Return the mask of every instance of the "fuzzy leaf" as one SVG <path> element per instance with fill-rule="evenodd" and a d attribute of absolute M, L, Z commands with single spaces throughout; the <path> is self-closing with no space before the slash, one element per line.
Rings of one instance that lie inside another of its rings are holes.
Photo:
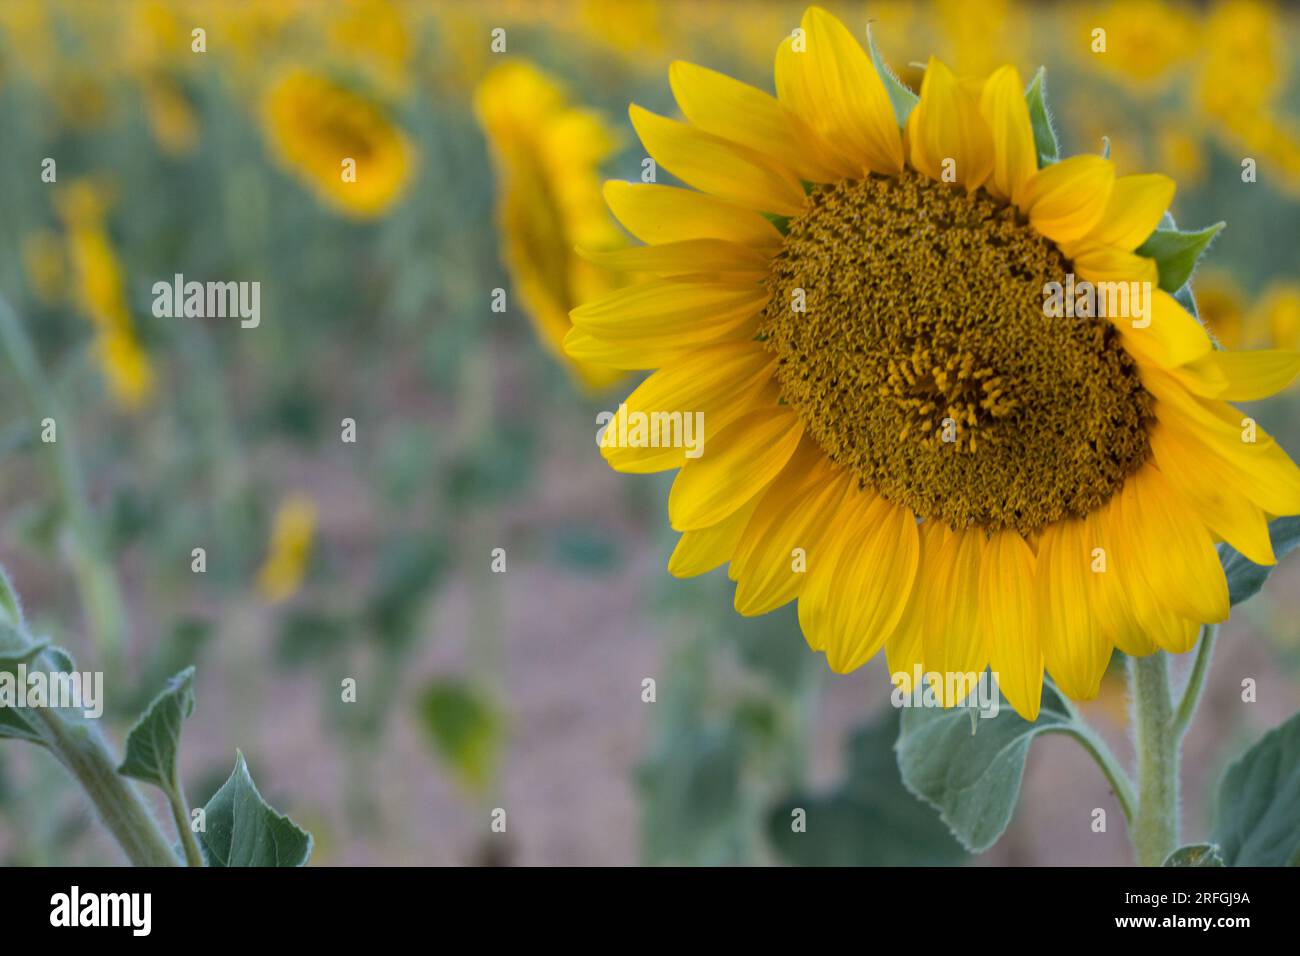
<path fill-rule="evenodd" d="M 211 867 L 292 867 L 305 865 L 310 856 L 313 844 L 312 836 L 269 806 L 254 785 L 242 753 L 237 753 L 237 761 L 231 776 L 204 807 L 205 829 L 197 834 L 207 865 Z"/>
<path fill-rule="evenodd" d="M 1176 293 L 1188 282 L 1199 259 L 1213 239 L 1225 225 L 1223 221 L 1197 231 L 1159 228 L 1136 250 L 1135 254 L 1156 260 L 1159 273 L 1159 287 L 1167 292 Z"/>
<path fill-rule="evenodd" d="M 1254 564 L 1225 542 L 1218 545 L 1220 559 L 1228 584 L 1231 605 L 1239 604 L 1259 592 L 1267 579 L 1275 569 L 1277 565 L 1265 566 Z M 1269 523 L 1269 531 L 1275 556 L 1278 562 L 1300 544 L 1300 517 L 1290 516 L 1275 519 Z"/>
<path fill-rule="evenodd" d="M 904 127 L 911 112 L 918 102 L 920 98 L 899 79 L 882 58 L 874 42 L 874 38 L 868 24 L 867 33 L 868 50 L 874 65 L 884 84 L 894 109 L 899 127 Z"/>
<path fill-rule="evenodd" d="M 972 719 L 970 708 L 915 707 L 904 709 L 896 749 L 899 767 L 905 787 L 937 808 L 944 822 L 966 849 L 975 854 L 989 848 L 1007 828 L 1016 806 L 1025 761 L 1032 740 L 1039 734 L 1062 731 L 1072 725 L 1068 710 L 1055 688 L 1045 683 L 1039 717 L 1033 724 L 1023 720 L 1003 699 L 997 717 Z"/>
<path fill-rule="evenodd" d="M 1039 169 L 1058 161 L 1060 153 L 1059 141 L 1054 130 L 1047 104 L 1045 69 L 1041 66 L 1026 90 L 1025 96 L 1028 107 L 1038 160 Z"/>
<path fill-rule="evenodd" d="M 193 691 L 194 667 L 189 667 L 170 679 L 167 686 L 152 702 L 130 731 L 127 739 L 124 759 L 117 771 L 123 775 L 150 783 L 167 790 L 174 788 L 178 780 L 177 755 L 184 721 L 192 714 L 195 703 Z"/>
<path fill-rule="evenodd" d="M 1230 866 L 1288 866 L 1300 863 L 1300 714 L 1296 714 L 1279 727 L 1269 732 L 1227 769 L 1220 786 L 1212 839 L 1221 849 L 1223 860 Z"/>

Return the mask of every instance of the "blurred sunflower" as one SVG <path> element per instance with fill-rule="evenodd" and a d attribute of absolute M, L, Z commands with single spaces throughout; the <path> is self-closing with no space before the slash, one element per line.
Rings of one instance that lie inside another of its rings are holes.
<path fill-rule="evenodd" d="M 615 447 L 618 421 L 606 428 L 603 454 L 614 468 L 635 473 L 680 468 L 668 500 L 671 525 L 683 533 L 668 569 L 691 576 L 730 562 L 738 612 L 759 615 L 796 599 L 802 633 L 837 672 L 852 671 L 884 648 L 891 673 L 976 674 L 991 665 L 1008 700 L 1028 720 L 1038 715 L 1044 667 L 1070 698 L 1093 698 L 1115 647 L 1133 655 L 1186 651 L 1196 643 L 1198 625 L 1228 616 L 1228 590 L 1213 542 L 1221 537 L 1258 564 L 1274 563 L 1266 516 L 1300 514 L 1300 471 L 1269 436 L 1243 441 L 1242 415 L 1227 402 L 1261 397 L 1285 387 L 1300 369 L 1295 354 L 1216 352 L 1201 325 L 1157 284 L 1156 264 L 1135 254 L 1173 199 L 1174 182 L 1161 175 L 1118 176 L 1101 156 L 1079 155 L 1040 168 L 1024 89 L 1014 67 L 962 81 L 933 57 L 905 122 L 870 57 L 838 20 L 814 6 L 802 20 L 804 51 L 787 37 L 776 54 L 776 99 L 709 69 L 674 62 L 669 78 L 686 124 L 631 107 L 631 119 L 651 156 L 695 190 L 612 181 L 604 192 L 617 218 L 648 245 L 618 255 L 619 266 L 658 276 L 576 308 L 565 348 L 576 358 L 626 369 L 655 369 L 619 412 L 703 412 L 709 436 L 702 457 L 687 459 L 685 448 Z M 1149 325 L 1098 318 L 1051 319 L 1044 306 L 1044 287 L 1069 273 L 1087 280 L 1151 282 Z"/>
<path fill-rule="evenodd" d="M 1270 285 L 1252 310 L 1253 321 L 1263 332 L 1271 344 L 1277 347 L 1291 349 L 1300 348 L 1300 285 L 1293 281 L 1284 281 Z"/>
<path fill-rule="evenodd" d="M 269 603 L 280 603 L 292 596 L 300 587 L 308 566 L 316 524 L 316 508 L 314 500 L 307 494 L 295 494 L 281 504 L 275 516 L 267 557 L 257 576 L 257 591 Z"/>
<path fill-rule="evenodd" d="M 311 187 L 322 201 L 346 215 L 358 218 L 374 218 L 387 212 L 409 185 L 413 172 L 413 149 L 404 132 L 371 99 L 320 74 L 296 67 L 283 75 L 267 92 L 263 105 L 263 131 L 279 163 Z"/>
<path fill-rule="evenodd" d="M 571 327 L 567 313 L 578 303 L 609 292 L 622 283 L 618 273 L 576 254 L 575 246 L 594 258 L 627 245 L 602 201 L 598 167 L 614 149 L 614 135 L 596 114 L 569 104 L 558 83 L 531 64 L 515 61 L 498 66 L 485 77 L 476 93 L 476 111 L 487 138 L 499 181 L 497 214 L 503 258 L 518 295 L 544 346 L 563 361 L 587 388 L 602 389 L 623 376 L 618 370 L 565 356 L 561 343 Z"/>
<path fill-rule="evenodd" d="M 121 407 L 131 410 L 141 407 L 153 390 L 153 373 L 147 354 L 139 344 L 130 315 L 123 274 L 105 225 L 105 199 L 101 190 L 81 180 L 60 195 L 58 206 L 66 227 L 67 261 L 74 277 L 76 304 L 96 328 L 96 353 L 111 393 Z"/>
<path fill-rule="evenodd" d="M 1199 40 L 1198 23 L 1183 5 L 1162 0 L 1111 0 L 1111 2 L 1075 8 L 1074 26 L 1082 40 L 1070 47 L 1092 67 L 1112 74 L 1132 92 L 1145 96 L 1157 95 L 1170 84 L 1179 69 L 1186 65 L 1196 49 Z M 1094 49 L 1096 39 L 1093 30 L 1104 30 L 1105 49 Z"/>

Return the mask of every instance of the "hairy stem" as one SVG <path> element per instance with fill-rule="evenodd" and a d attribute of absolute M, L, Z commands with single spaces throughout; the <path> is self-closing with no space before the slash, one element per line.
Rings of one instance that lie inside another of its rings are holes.
<path fill-rule="evenodd" d="M 189 811 L 183 789 L 179 782 L 175 782 L 167 791 L 169 804 L 188 867 L 201 867 L 205 866 L 201 850 L 190 826 Z"/>
<path fill-rule="evenodd" d="M 1130 658 L 1130 685 L 1134 709 L 1134 728 L 1137 757 L 1138 805 L 1131 833 L 1137 863 L 1146 866 L 1160 866 L 1177 847 L 1179 835 L 1179 762 L 1180 738 L 1176 727 L 1170 689 L 1168 655 L 1161 650 L 1147 656 Z"/>
<path fill-rule="evenodd" d="M 1208 624 L 1202 628 L 1195 661 L 1182 695 L 1174 720 L 1174 731 L 1180 740 L 1185 734 L 1200 703 L 1218 635 L 1218 625 Z"/>
<path fill-rule="evenodd" d="M 1114 792 L 1131 832 L 1133 826 L 1137 803 L 1137 798 L 1132 781 L 1105 742 L 1086 724 L 1077 718 L 1074 723 L 1061 731 L 1075 739 L 1099 766 Z"/>
<path fill-rule="evenodd" d="M 46 740 L 51 751 L 82 787 L 105 826 L 121 846 L 130 862 L 137 866 L 177 866 L 177 861 L 153 814 L 131 782 L 117 772 L 115 759 L 101 736 L 87 724 L 71 721 L 55 710 L 37 707 L 34 711 L 44 725 Z"/>

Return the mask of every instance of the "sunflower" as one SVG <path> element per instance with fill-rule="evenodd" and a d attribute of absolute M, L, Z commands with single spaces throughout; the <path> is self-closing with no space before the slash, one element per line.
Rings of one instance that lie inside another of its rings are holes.
<path fill-rule="evenodd" d="M 942 675 L 994 672 L 1007 699 L 1028 720 L 1037 716 L 1045 670 L 1072 699 L 1094 698 L 1114 647 L 1133 655 L 1190 650 L 1202 623 L 1226 619 L 1230 598 L 1214 543 L 1224 539 L 1257 564 L 1275 563 L 1266 519 L 1300 512 L 1300 472 L 1279 446 L 1227 402 L 1262 397 L 1288 385 L 1300 367 L 1291 352 L 1217 352 L 1201 324 L 1158 284 L 1157 264 L 1135 252 L 1163 218 L 1176 187 L 1163 175 L 1116 176 L 1111 161 L 1090 154 L 1041 165 L 1023 87 L 1015 68 L 1003 66 L 984 79 L 956 77 L 941 61 L 929 60 L 917 100 L 872 60 L 841 22 L 814 6 L 776 54 L 776 98 L 702 67 L 674 62 L 669 81 L 687 123 L 631 107 L 631 119 L 651 157 L 695 190 L 611 181 L 604 193 L 618 220 L 646 245 L 603 258 L 619 268 L 657 276 L 574 309 L 565 347 L 574 358 L 654 371 L 629 397 L 619 412 L 703 412 L 708 440 L 698 458 L 679 447 L 617 447 L 618 421 L 606 429 L 601 454 L 626 473 L 679 469 L 668 500 L 669 521 L 681 535 L 668 570 L 689 577 L 728 563 L 739 613 L 761 615 L 796 599 L 802 634 L 836 672 L 852 671 L 883 650 L 891 673 Z M 1072 274 L 1079 280 L 1149 283 L 1147 319 L 1050 316 L 1044 290 Z M 944 705 L 958 703 L 948 681 L 935 681 Z"/>
<path fill-rule="evenodd" d="M 153 370 L 147 353 L 138 340 L 128 304 L 126 279 L 109 235 L 105 219 L 108 201 L 102 189 L 82 179 L 58 197 L 58 208 L 66 228 L 66 262 L 74 279 L 75 301 L 80 311 L 96 327 L 96 355 L 110 391 L 119 406 L 128 411 L 140 409 L 151 395 L 154 385 Z"/>
<path fill-rule="evenodd" d="M 316 525 L 317 511 L 314 500 L 310 495 L 300 493 L 290 497 L 279 506 L 274 519 L 268 554 L 257 575 L 257 588 L 260 595 L 269 603 L 281 603 L 297 592 L 305 575 L 309 562 Z"/>
<path fill-rule="evenodd" d="M 385 214 L 408 187 L 413 170 L 413 148 L 404 132 L 371 99 L 320 74 L 297 67 L 287 72 L 268 90 L 263 105 L 264 133 L 281 165 L 307 182 L 322 201 L 347 215 L 358 218 L 373 218 Z"/>
<path fill-rule="evenodd" d="M 598 115 L 572 105 L 557 82 L 530 63 L 515 60 L 495 68 L 482 81 L 475 94 L 476 113 L 485 133 L 500 182 L 497 216 L 502 242 L 502 256 L 523 305 L 543 345 L 566 363 L 584 386 L 598 390 L 622 378 L 622 371 L 565 356 L 561 344 L 571 327 L 567 313 L 578 303 L 611 291 L 622 283 L 618 274 L 575 254 L 575 246 L 599 255 L 628 245 L 602 202 L 598 167 L 614 149 L 615 135 Z"/>

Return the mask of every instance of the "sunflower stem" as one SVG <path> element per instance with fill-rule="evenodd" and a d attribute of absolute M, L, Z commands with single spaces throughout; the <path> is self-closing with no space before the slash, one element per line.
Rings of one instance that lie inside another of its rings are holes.
<path fill-rule="evenodd" d="M 1119 762 L 1105 742 L 1092 728 L 1077 717 L 1073 724 L 1063 731 L 1077 741 L 1099 766 L 1110 785 L 1129 827 L 1133 826 L 1137 802 L 1137 798 L 1133 784 Z"/>
<path fill-rule="evenodd" d="M 1218 635 L 1218 624 L 1206 624 L 1202 629 L 1193 668 L 1187 680 L 1175 717 L 1175 732 L 1180 741 L 1184 737 L 1199 705 Z"/>
<path fill-rule="evenodd" d="M 1144 866 L 1160 866 L 1177 847 L 1179 834 L 1179 753 L 1181 740 L 1175 718 L 1170 687 L 1168 656 L 1163 650 L 1147 656 L 1130 658 L 1129 677 L 1134 709 L 1134 727 L 1137 758 L 1138 806 L 1130 833 L 1137 863 Z"/>

